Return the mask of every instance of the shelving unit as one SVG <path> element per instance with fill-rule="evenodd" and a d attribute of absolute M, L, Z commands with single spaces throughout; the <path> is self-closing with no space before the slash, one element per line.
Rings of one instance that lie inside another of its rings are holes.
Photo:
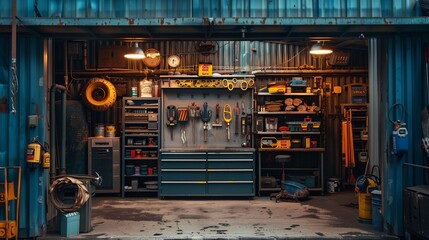
<path fill-rule="evenodd" d="M 158 177 L 159 137 L 159 126 L 158 121 L 160 118 L 160 113 L 159 98 L 123 97 L 122 146 L 122 198 L 128 193 L 153 194 L 158 194 Z"/>
<path fill-rule="evenodd" d="M 365 169 L 367 160 L 368 146 L 368 115 L 367 104 L 341 104 L 341 112 L 349 111 L 350 115 L 350 119 L 352 127 L 353 140 L 354 152 L 355 166 L 353 170 L 354 176 L 359 176 L 365 173 Z M 345 168 L 343 176 L 343 183 L 348 184 L 354 185 L 354 183 L 348 183 L 347 181 L 349 172 Z"/>
<path fill-rule="evenodd" d="M 310 191 L 319 191 L 323 194 L 324 178 L 324 150 L 323 115 L 321 111 L 321 97 L 318 93 L 317 89 L 311 89 L 311 92 L 297 92 L 279 93 L 257 92 L 256 95 L 257 111 L 255 112 L 256 120 L 256 130 L 255 135 L 257 147 L 259 168 L 258 174 L 259 190 L 259 195 L 266 193 L 275 192 L 280 190 L 280 186 L 282 171 L 282 166 L 274 160 L 276 155 L 291 155 L 291 161 L 285 164 L 286 180 L 292 180 L 303 184 L 309 187 Z M 280 105 L 273 109 L 266 106 L 267 103 L 274 103 Z"/>

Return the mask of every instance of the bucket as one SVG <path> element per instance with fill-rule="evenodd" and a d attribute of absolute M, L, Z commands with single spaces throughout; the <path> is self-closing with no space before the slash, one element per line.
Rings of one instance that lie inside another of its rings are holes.
<path fill-rule="evenodd" d="M 97 124 L 95 128 L 95 137 L 99 137 L 100 138 L 104 137 L 105 131 L 105 129 L 104 124 Z"/>
<path fill-rule="evenodd" d="M 369 193 L 358 193 L 358 197 L 359 213 L 358 215 L 360 220 L 362 220 L 367 221 L 365 220 L 371 221 L 372 219 L 372 211 L 371 198 L 371 194 Z"/>
<path fill-rule="evenodd" d="M 115 137 L 115 126 L 113 125 L 106 125 L 105 128 L 105 137 Z"/>
<path fill-rule="evenodd" d="M 382 225 L 381 206 L 381 191 L 379 190 L 375 190 L 371 192 L 372 201 L 371 199 L 372 205 L 372 220 L 373 228 L 378 231 L 382 231 L 383 223 Z"/>
<path fill-rule="evenodd" d="M 328 193 L 331 193 L 340 192 L 340 179 L 338 178 L 329 178 L 327 184 L 327 189 Z"/>

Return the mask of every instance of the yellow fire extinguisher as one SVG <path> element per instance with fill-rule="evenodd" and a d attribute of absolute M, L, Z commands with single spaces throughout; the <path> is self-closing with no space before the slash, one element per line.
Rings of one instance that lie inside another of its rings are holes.
<path fill-rule="evenodd" d="M 32 141 L 27 147 L 27 151 L 26 156 L 27 166 L 31 168 L 37 168 L 40 164 L 42 159 L 42 167 L 45 168 L 49 168 L 50 166 L 50 153 L 48 152 L 48 148 L 47 146 L 43 147 L 41 143 L 37 140 L 36 136 Z M 42 155 L 42 149 L 44 153 Z"/>

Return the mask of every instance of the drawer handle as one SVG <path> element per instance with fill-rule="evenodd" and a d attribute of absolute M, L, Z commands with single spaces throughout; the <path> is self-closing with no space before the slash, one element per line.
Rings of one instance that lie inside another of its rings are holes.
<path fill-rule="evenodd" d="M 251 172 L 254 170 L 252 169 L 207 169 L 208 172 Z"/>
<path fill-rule="evenodd" d="M 208 182 L 204 181 L 161 181 L 161 184 L 205 184 Z"/>
<path fill-rule="evenodd" d="M 207 183 L 226 183 L 230 184 L 241 183 L 253 183 L 253 181 L 207 181 Z"/>

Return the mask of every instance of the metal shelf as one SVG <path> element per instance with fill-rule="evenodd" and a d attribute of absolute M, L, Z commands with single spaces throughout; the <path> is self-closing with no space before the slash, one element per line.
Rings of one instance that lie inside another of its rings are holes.
<path fill-rule="evenodd" d="M 302 115 L 306 114 L 307 115 L 311 115 L 318 114 L 318 112 L 299 111 L 278 111 L 268 112 L 266 111 L 262 112 L 260 111 L 256 113 L 259 115 L 292 115 Z"/>
<path fill-rule="evenodd" d="M 319 94 L 309 93 L 272 93 L 262 92 L 258 92 L 257 95 L 260 96 L 319 96 Z"/>
<path fill-rule="evenodd" d="M 255 133 L 259 135 L 303 135 L 301 134 L 310 135 L 319 135 L 322 133 L 318 132 L 310 132 L 312 131 L 306 132 L 293 132 L 289 131 L 277 132 L 261 132 L 259 131 Z"/>
<path fill-rule="evenodd" d="M 137 158 L 125 157 L 124 160 L 129 161 L 145 161 L 158 160 L 158 158 L 156 157 L 147 157 Z"/>
<path fill-rule="evenodd" d="M 151 175 L 124 175 L 124 177 L 132 178 L 137 177 L 143 177 L 141 178 L 145 177 L 143 178 L 150 177 L 158 177 L 158 176 L 157 174 L 153 174 Z"/>
<path fill-rule="evenodd" d="M 278 151 L 289 152 L 324 152 L 325 150 L 325 148 L 258 148 L 258 151 L 263 152 L 274 152 Z"/>
<path fill-rule="evenodd" d="M 286 168 L 286 167 L 283 169 L 287 170 L 305 171 L 308 171 L 306 170 L 310 171 L 321 170 L 318 168 Z M 284 170 L 280 167 L 276 167 L 274 168 L 261 168 L 261 170 L 279 170 L 281 171 Z"/>
<path fill-rule="evenodd" d="M 160 131 L 159 126 L 155 129 L 148 129 L 151 123 L 155 123 L 159 125 L 161 123 L 154 121 L 148 121 L 150 115 L 157 115 L 158 120 L 160 117 L 160 98 L 133 97 L 123 97 L 122 118 L 122 165 L 121 169 L 122 173 L 122 189 L 121 196 L 125 198 L 125 193 L 150 193 L 157 193 L 159 189 L 148 189 L 144 188 L 134 189 L 125 189 L 125 184 L 130 184 L 129 181 L 138 181 L 138 186 L 143 186 L 143 181 L 150 179 L 157 182 L 158 180 L 158 174 L 146 175 L 126 175 L 125 170 L 126 165 L 131 165 L 135 166 L 142 165 L 148 165 L 148 168 L 155 168 L 159 169 L 159 160 L 158 162 L 159 151 Z M 145 157 L 139 154 L 140 157 L 131 157 L 130 152 L 137 149 L 141 149 L 144 152 L 149 152 L 156 155 L 154 156 L 149 154 Z M 149 142 L 156 145 L 143 145 L 127 144 L 129 140 L 133 140 L 133 143 L 143 143 L 144 139 L 148 140 L 150 137 L 154 140 Z M 126 105 L 131 100 L 133 101 L 134 105 Z"/>

